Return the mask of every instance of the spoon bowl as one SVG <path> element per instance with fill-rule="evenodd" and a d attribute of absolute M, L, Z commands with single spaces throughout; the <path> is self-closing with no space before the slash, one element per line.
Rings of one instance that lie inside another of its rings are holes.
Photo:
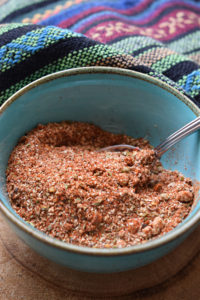
<path fill-rule="evenodd" d="M 187 136 L 193 133 L 198 130 L 199 130 L 200 126 L 200 117 L 197 117 L 197 118 L 190 122 L 173 133 L 157 146 L 154 149 L 156 156 L 160 158 L 160 157 L 174 145 Z M 100 149 L 99 152 L 108 151 L 122 151 L 127 149 L 137 151 L 141 150 L 137 147 L 130 145 L 124 144 L 120 144 L 118 145 L 114 145 L 106 147 Z"/>

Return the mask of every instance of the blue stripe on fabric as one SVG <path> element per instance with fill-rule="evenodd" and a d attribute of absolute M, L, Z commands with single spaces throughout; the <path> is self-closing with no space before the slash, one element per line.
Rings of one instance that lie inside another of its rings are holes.
<path fill-rule="evenodd" d="M 185 84 L 181 86 L 182 88 L 186 90 L 187 93 L 190 93 L 197 90 L 198 91 L 200 91 L 200 70 L 196 70 L 194 71 L 188 75 L 186 80 Z M 197 76 L 198 80 L 195 82 L 198 84 L 193 84 L 194 80 L 195 80 Z"/>
<path fill-rule="evenodd" d="M 127 1 L 128 0 L 120 1 L 113 0 L 111 1 L 106 0 L 108 1 L 99 1 L 101 2 L 93 1 L 89 1 L 85 3 L 79 4 L 78 4 L 74 7 L 66 9 L 56 15 L 49 18 L 38 23 L 38 24 L 45 25 L 51 24 L 56 25 L 61 22 L 76 15 L 80 12 L 82 12 L 95 7 L 102 6 L 108 6 L 109 8 L 120 9 L 122 10 L 125 9 L 131 8 L 137 5 L 141 2 L 143 2 L 143 0 L 139 0 Z"/>
<path fill-rule="evenodd" d="M 51 39 L 51 44 L 55 43 L 57 41 L 61 40 L 66 37 L 68 33 L 72 32 L 67 29 L 60 29 L 54 26 L 48 26 L 43 28 L 38 31 L 34 31 L 26 33 L 19 41 L 17 40 L 11 42 L 7 44 L 0 48 L 0 69 L 5 62 L 7 62 L 7 64 L 11 66 L 20 61 L 24 53 L 29 53 L 33 54 L 37 51 L 43 48 L 45 48 L 47 39 Z M 32 38 L 36 41 L 34 45 L 29 45 L 29 41 L 31 37 Z M 14 58 L 12 58 L 12 53 L 8 51 L 13 49 L 16 51 L 15 54 Z M 83 35 L 77 33 L 73 33 L 73 36 L 79 37 Z M 56 29 L 56 34 L 54 34 L 54 30 L 52 33 L 52 29 Z M 9 57 L 4 57 L 7 55 Z"/>
<path fill-rule="evenodd" d="M 131 8 L 143 2 L 142 0 L 138 1 L 130 1 L 122 0 L 124 1 L 119 0 L 121 1 L 109 1 L 93 2 L 83 3 L 75 7 L 69 8 L 66 9 L 56 15 L 51 17 L 46 20 L 44 20 L 37 24 L 44 25 L 52 24 L 55 25 L 67 19 L 68 18 L 72 17 L 80 12 L 85 11 L 92 8 L 100 6 L 107 6 L 108 8 L 121 9 L 121 10 Z M 159 0 L 161 1 L 156 1 L 150 4 L 150 6 L 140 13 L 137 14 L 132 16 L 126 16 L 117 12 L 107 12 L 108 13 L 121 17 L 122 17 L 126 20 L 138 20 L 136 21 L 142 20 L 146 18 L 159 8 L 161 6 L 165 4 L 173 4 L 175 0 Z M 103 13 L 101 11 L 100 13 L 96 13 L 93 15 L 85 18 L 75 25 L 70 28 L 72 29 L 76 29 L 79 25 L 80 27 L 83 23 L 87 23 L 90 19 L 91 17 L 98 18 L 96 17 Z M 193 8 L 199 7 L 200 9 L 200 2 L 195 3 L 191 0 L 182 0 L 180 3 L 181 5 L 188 4 L 192 5 Z M 104 15 L 106 12 L 103 12 Z"/>

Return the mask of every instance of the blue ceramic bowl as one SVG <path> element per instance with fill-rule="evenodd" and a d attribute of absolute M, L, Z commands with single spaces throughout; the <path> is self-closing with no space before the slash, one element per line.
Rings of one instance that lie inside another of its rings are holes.
<path fill-rule="evenodd" d="M 200 114 L 199 108 L 179 92 L 160 81 L 139 73 L 115 68 L 94 67 L 77 69 L 60 72 L 44 77 L 26 86 L 11 97 L 0 109 L 0 199 L 0 208 L 4 216 L 17 235 L 36 251 L 49 259 L 68 267 L 85 271 L 98 272 L 116 272 L 136 268 L 149 263 L 159 258 L 169 252 L 188 236 L 198 223 L 200 219 L 200 203 L 197 192 L 196 199 L 196 204 L 187 219 L 175 229 L 161 237 L 143 244 L 121 249 L 95 249 L 77 246 L 59 241 L 44 234 L 22 220 L 13 210 L 9 202 L 5 186 L 5 171 L 10 153 L 20 137 L 39 123 L 56 122 L 64 120 L 72 120 L 90 122 L 100 126 L 106 130 L 117 133 L 125 133 L 134 137 L 147 137 L 153 145 L 157 145 L 164 138 Z M 174 149 L 163 156 L 162 160 L 164 167 L 178 170 L 195 180 L 200 181 L 200 140 L 197 132 L 177 144 Z"/>

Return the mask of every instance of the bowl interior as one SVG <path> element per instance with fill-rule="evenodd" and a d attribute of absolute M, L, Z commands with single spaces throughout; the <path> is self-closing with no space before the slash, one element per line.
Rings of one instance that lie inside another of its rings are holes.
<path fill-rule="evenodd" d="M 16 100 L 9 105 L 0 113 L 0 196 L 5 206 L 15 214 L 10 205 L 5 186 L 5 171 L 10 153 L 20 137 L 39 123 L 58 122 L 64 120 L 80 121 L 89 122 L 97 125 L 106 130 L 116 133 L 124 133 L 136 137 L 145 137 L 150 140 L 151 144 L 155 146 L 162 140 L 179 128 L 196 117 L 199 113 L 197 108 L 190 109 L 186 104 L 171 93 L 136 74 L 129 76 L 120 74 L 97 72 L 92 73 L 72 74 L 67 73 L 59 77 L 35 86 L 18 95 Z M 199 133 L 196 132 L 179 143 L 171 150 L 163 156 L 162 161 L 164 167 L 175 170 L 176 169 L 196 181 L 200 181 L 200 140 Z M 188 218 L 195 214 L 200 208 L 199 201 Z"/>

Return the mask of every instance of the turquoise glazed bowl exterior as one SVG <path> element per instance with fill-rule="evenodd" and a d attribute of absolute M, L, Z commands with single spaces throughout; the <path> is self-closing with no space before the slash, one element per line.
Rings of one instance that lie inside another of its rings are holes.
<path fill-rule="evenodd" d="M 95 67 L 62 71 L 42 78 L 28 85 L 9 98 L 0 110 L 0 209 L 3 215 L 17 235 L 32 248 L 42 255 L 60 264 L 79 270 L 93 272 L 117 272 L 140 267 L 153 261 L 168 253 L 183 241 L 199 223 L 200 217 L 200 204 L 198 191 L 196 197 L 195 204 L 191 213 L 176 229 L 161 237 L 143 244 L 121 249 L 96 249 L 68 244 L 52 238 L 39 231 L 21 219 L 12 209 L 6 192 L 5 181 L 6 183 L 5 172 L 10 153 L 20 137 L 39 123 L 58 122 L 64 120 L 80 121 L 93 123 L 109 131 L 116 133 L 125 133 L 134 137 L 146 137 L 153 145 L 157 145 L 164 138 L 200 114 L 200 109 L 186 97 L 171 87 L 158 80 L 137 72 L 113 68 Z M 163 156 L 162 161 L 164 167 L 181 171 L 185 175 L 196 181 L 200 180 L 200 134 L 196 132 L 179 143 L 170 151 Z"/>

